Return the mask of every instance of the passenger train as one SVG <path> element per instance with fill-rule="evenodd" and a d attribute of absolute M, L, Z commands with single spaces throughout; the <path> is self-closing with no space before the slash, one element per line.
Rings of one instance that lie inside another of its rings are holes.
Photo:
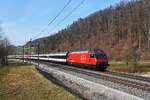
<path fill-rule="evenodd" d="M 87 50 L 78 50 L 67 52 L 61 52 L 46 54 L 42 54 L 36 55 L 38 54 L 32 55 L 19 55 L 13 56 L 15 55 L 10 55 L 9 58 L 22 59 L 23 59 L 30 60 L 28 59 L 34 60 L 38 60 L 38 59 L 43 61 L 47 61 L 63 63 L 71 65 L 81 66 L 88 67 L 96 68 L 100 70 L 104 70 L 109 66 L 108 61 L 106 54 L 102 50 L 98 49 L 89 49 Z"/>

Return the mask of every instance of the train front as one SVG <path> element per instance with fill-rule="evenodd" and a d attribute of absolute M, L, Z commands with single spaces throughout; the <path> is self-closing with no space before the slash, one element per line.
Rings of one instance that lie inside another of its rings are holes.
<path fill-rule="evenodd" d="M 104 70 L 109 66 L 107 56 L 104 52 L 100 52 L 102 53 L 95 53 L 96 63 L 96 68 L 101 69 L 99 70 Z"/>

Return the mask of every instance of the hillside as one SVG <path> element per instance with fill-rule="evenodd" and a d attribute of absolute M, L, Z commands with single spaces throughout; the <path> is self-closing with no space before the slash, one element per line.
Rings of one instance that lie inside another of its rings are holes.
<path fill-rule="evenodd" d="M 103 10 L 98 11 L 88 16 L 84 19 L 78 19 L 78 21 L 73 22 L 72 25 L 71 25 L 55 34 L 45 38 L 38 39 L 39 42 L 40 40 L 40 52 L 44 53 L 55 52 L 86 49 L 93 48 L 99 48 L 105 51 L 107 54 L 110 60 L 113 60 L 118 61 L 123 60 L 125 56 L 128 56 L 133 55 L 133 56 L 138 58 L 138 60 L 145 60 L 150 58 L 150 0 L 139 0 L 135 1 L 132 1 L 127 3 L 125 2 L 119 2 L 121 3 L 115 6 L 111 6 Z M 31 44 L 35 45 L 37 40 L 36 40 Z"/>

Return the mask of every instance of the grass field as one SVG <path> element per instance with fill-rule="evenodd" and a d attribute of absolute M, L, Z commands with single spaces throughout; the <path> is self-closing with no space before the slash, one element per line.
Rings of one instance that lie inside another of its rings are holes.
<path fill-rule="evenodd" d="M 9 50 L 10 55 L 11 54 L 13 54 L 16 55 L 14 54 L 21 55 L 23 54 L 23 47 L 18 47 L 20 48 L 16 48 Z M 30 54 L 30 47 L 25 47 L 24 50 L 24 54 L 26 54 L 26 55 Z M 35 48 L 33 47 L 31 47 L 31 54 L 34 54 L 35 52 Z"/>
<path fill-rule="evenodd" d="M 16 48 L 16 53 L 19 54 L 23 54 L 23 48 Z M 28 47 L 24 48 L 24 54 L 30 54 L 30 47 L 26 48 Z M 31 53 L 32 55 L 35 51 L 35 48 L 33 47 L 31 47 Z"/>
<path fill-rule="evenodd" d="M 8 65 L 10 66 L 0 66 L 0 100 L 77 100 L 78 98 L 73 95 L 65 90 L 65 89 L 56 85 L 52 83 L 48 80 L 43 77 L 35 68 L 35 66 L 24 63 L 16 62 L 12 62 Z"/>
<path fill-rule="evenodd" d="M 110 66 L 114 67 L 118 67 L 118 66 L 122 67 L 126 67 L 128 66 L 124 63 L 110 63 Z M 136 66 L 139 67 L 150 67 L 150 63 L 137 63 Z M 135 65 L 130 63 L 129 62 L 128 67 L 131 67 Z"/>
<path fill-rule="evenodd" d="M 121 72 L 132 73 L 140 73 L 138 74 L 142 73 L 140 74 L 146 73 L 150 73 L 150 62 L 139 62 L 135 65 L 131 63 L 128 64 L 128 67 L 125 63 L 121 62 L 111 62 L 109 63 L 110 65 L 108 69 L 109 70 Z"/>

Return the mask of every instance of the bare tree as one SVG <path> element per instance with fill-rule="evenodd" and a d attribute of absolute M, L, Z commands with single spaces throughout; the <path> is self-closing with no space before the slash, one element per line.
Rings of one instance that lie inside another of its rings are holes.
<path fill-rule="evenodd" d="M 0 28 L 0 63 L 3 65 L 7 65 L 8 63 L 7 57 L 8 55 L 8 48 L 9 50 L 8 46 L 9 42 L 8 42 L 7 38 L 4 37 L 4 31 L 3 33 L 2 28 Z"/>
<path fill-rule="evenodd" d="M 149 48 L 150 49 L 150 13 L 150 0 L 132 0 L 129 2 L 119 2 L 121 3 L 115 6 L 112 6 L 103 10 L 98 11 L 90 15 L 83 19 L 79 19 L 64 29 L 61 30 L 55 34 L 48 37 L 39 39 L 40 47 L 44 49 L 40 49 L 40 54 L 43 51 L 49 52 L 64 51 L 69 49 L 72 50 L 80 49 L 95 48 L 105 49 L 108 45 L 111 52 L 105 52 L 108 53 L 112 56 L 112 58 L 116 56 L 111 49 L 113 49 L 118 52 L 119 55 L 123 50 L 121 45 L 118 44 L 122 44 L 125 40 L 125 44 L 129 41 L 128 39 L 130 36 L 131 40 L 129 44 L 132 46 L 134 44 L 136 45 L 135 48 L 145 49 Z M 124 51 L 131 51 L 126 48 L 129 48 L 129 45 L 124 45 L 123 46 L 125 50 Z M 127 60 L 129 60 L 127 57 L 127 55 L 126 56 Z M 127 53 L 129 52 L 125 53 L 126 54 L 129 54 Z M 144 47 L 146 46 L 147 48 Z"/>

